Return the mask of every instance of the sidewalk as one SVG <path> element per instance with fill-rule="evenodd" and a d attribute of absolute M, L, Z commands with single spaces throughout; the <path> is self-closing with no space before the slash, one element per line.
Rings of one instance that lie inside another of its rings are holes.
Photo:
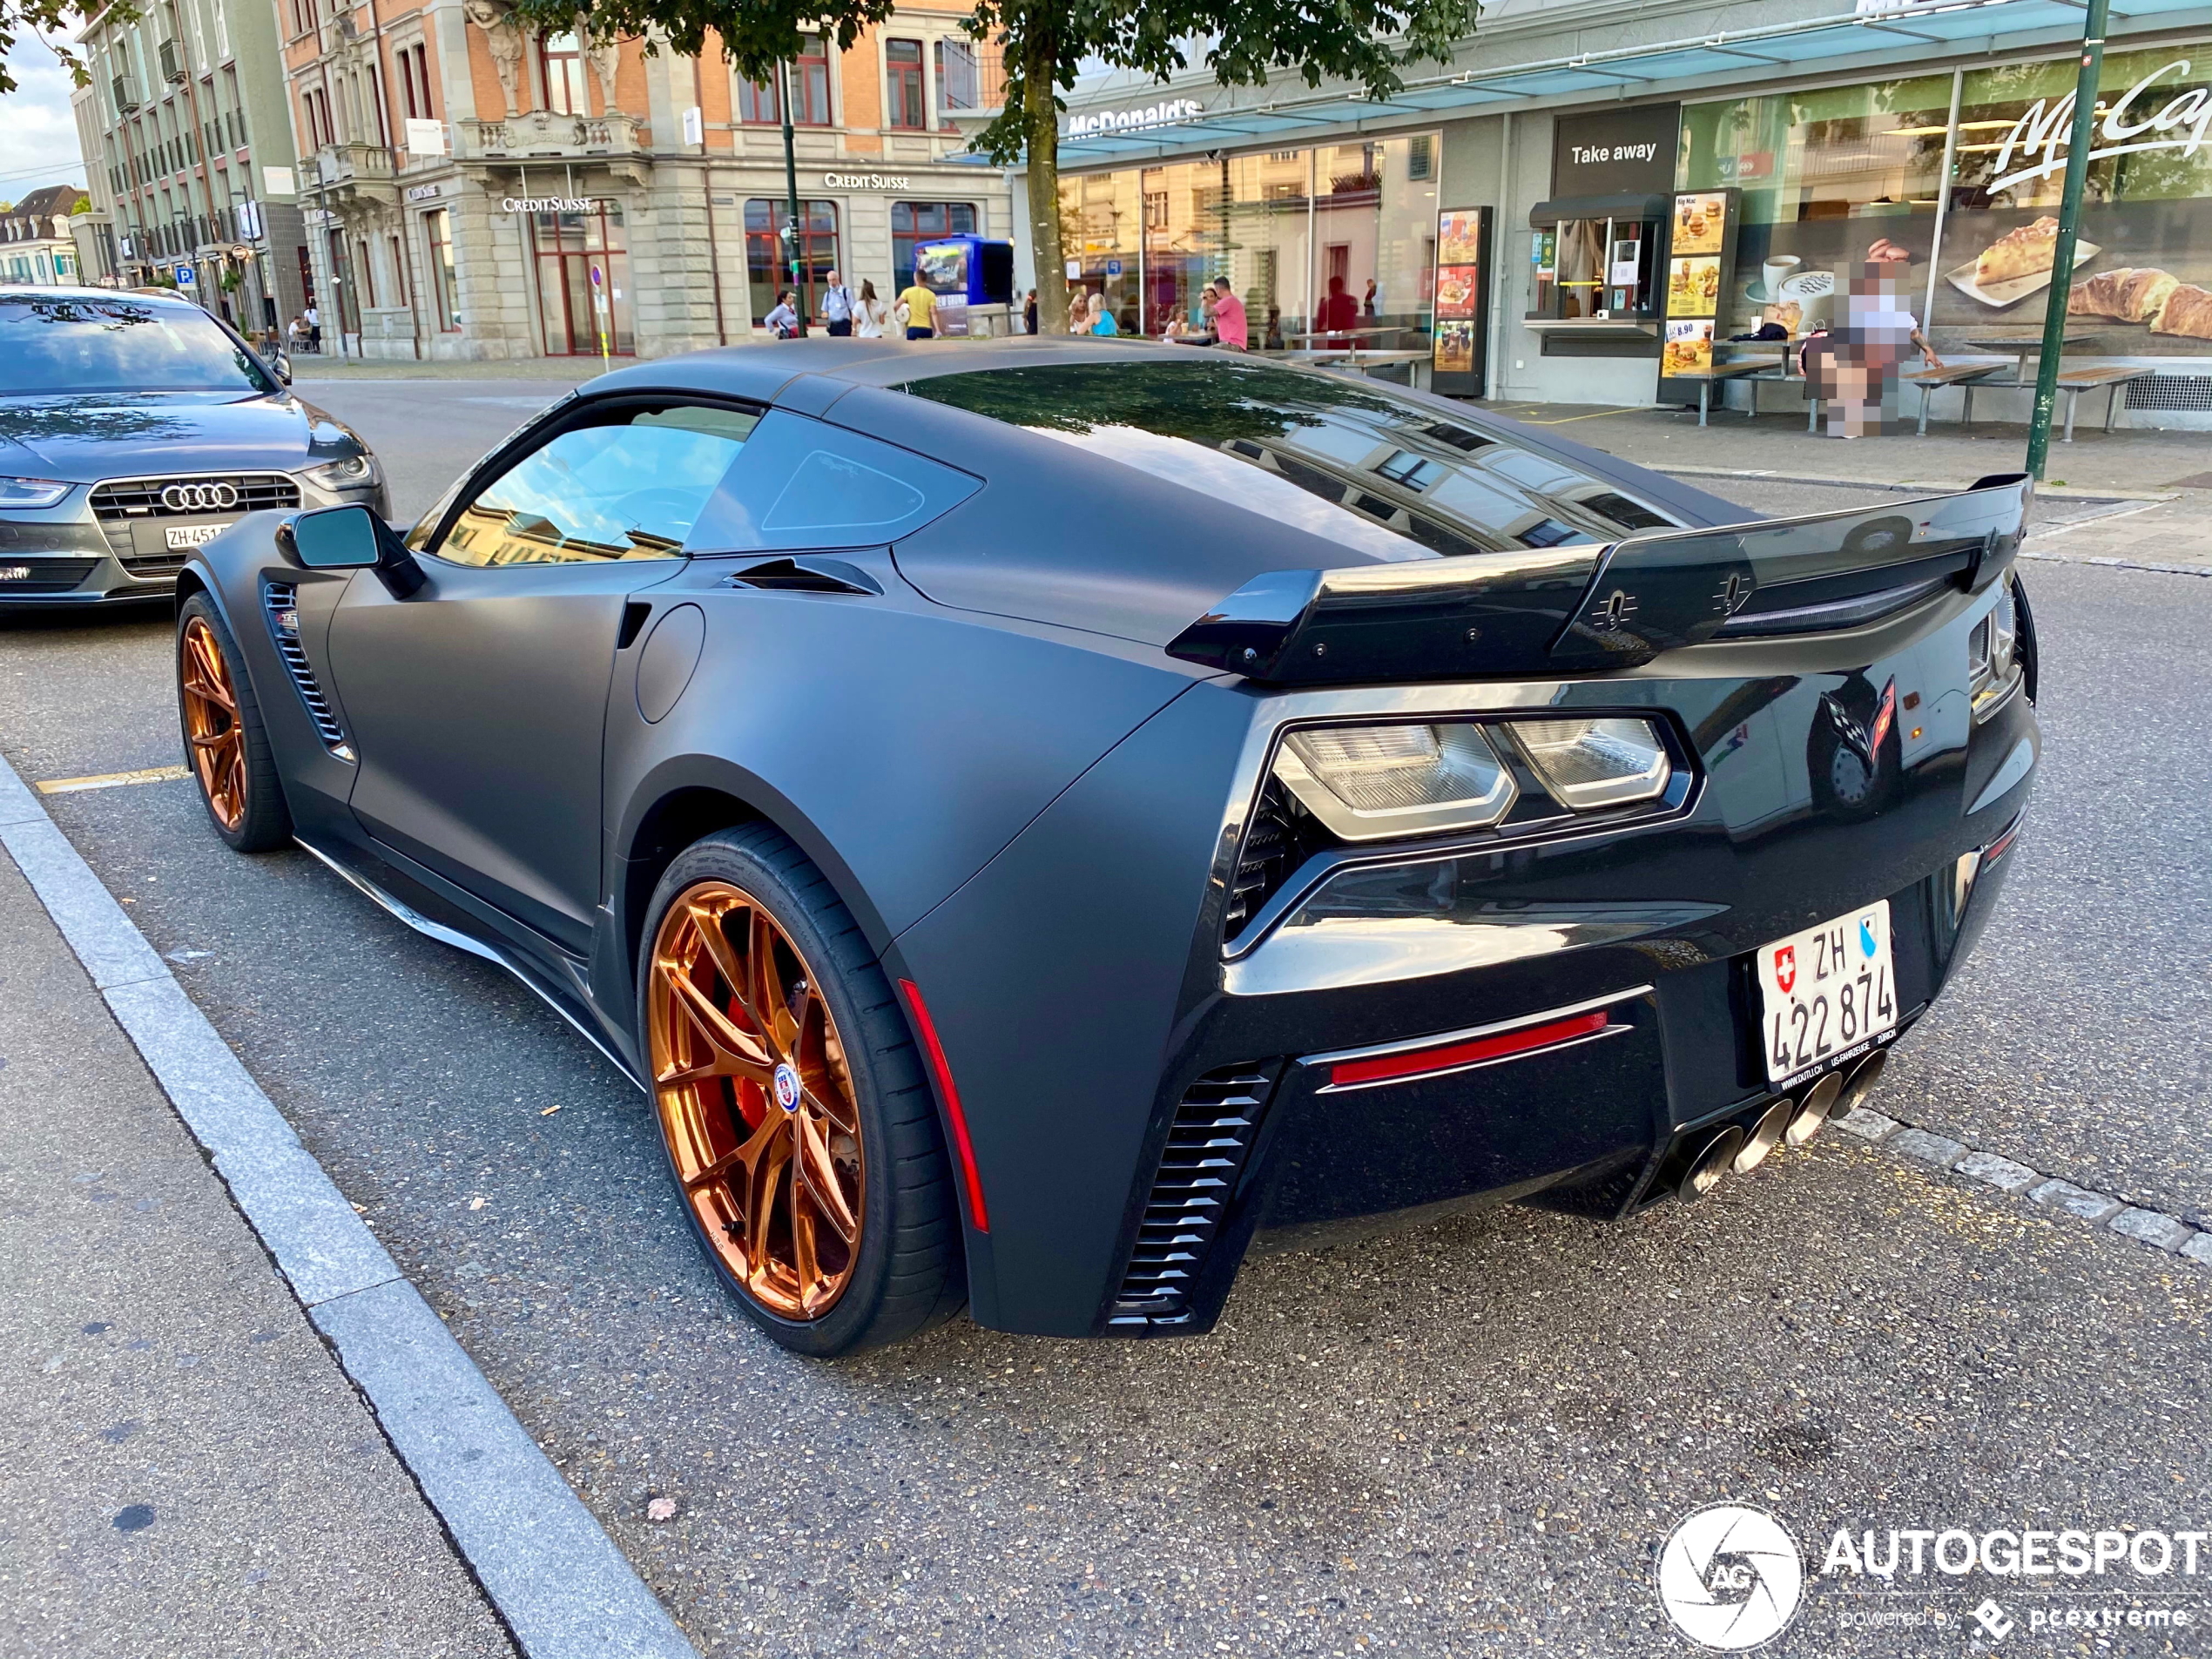
<path fill-rule="evenodd" d="M 0 1305 L 0 1651 L 54 1654 L 509 1656 L 514 1648 L 370 1412 L 314 1329 L 16 866 L 0 854 L 0 1244 L 10 1292 Z"/>
<path fill-rule="evenodd" d="M 598 357 L 536 357 L 481 361 L 341 359 L 334 354 L 300 354 L 291 358 L 295 385 L 320 381 L 400 380 L 478 381 L 550 381 L 570 387 L 582 384 L 604 372 Z M 623 368 L 641 360 L 632 357 L 614 357 L 608 366 Z"/>
<path fill-rule="evenodd" d="M 1730 478 L 1885 489 L 1960 488 L 1984 475 L 2021 469 L 2027 439 L 2025 427 L 1980 423 L 1969 434 L 1953 425 L 1932 427 L 1925 439 L 1911 434 L 1841 441 L 1808 435 L 1801 415 L 1764 415 L 1752 420 L 1736 411 L 1716 411 L 1704 428 L 1696 426 L 1696 412 L 1492 400 L 1478 406 L 1637 464 L 1683 478 L 1725 498 Z M 2212 435 L 2202 432 L 2079 430 L 2072 445 L 2053 441 L 2042 495 L 2097 497 L 2142 505 L 2041 529 L 2031 541 L 2032 555 L 2087 562 L 2105 559 L 2212 568 Z"/>

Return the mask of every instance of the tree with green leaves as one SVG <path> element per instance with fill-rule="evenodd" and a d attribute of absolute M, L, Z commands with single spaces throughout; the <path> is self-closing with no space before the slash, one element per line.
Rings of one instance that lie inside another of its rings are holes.
<path fill-rule="evenodd" d="M 0 0 L 0 97 L 16 91 L 18 84 L 9 66 L 17 42 L 25 32 L 40 40 L 52 51 L 79 87 L 89 84 L 89 72 L 82 59 L 71 49 L 70 33 L 88 19 L 105 11 L 118 22 L 129 22 L 138 15 L 135 7 L 126 3 L 105 8 L 96 3 L 81 8 L 67 0 Z"/>
<path fill-rule="evenodd" d="M 1041 329 L 1053 333 L 1065 327 L 1067 301 L 1058 199 L 1058 132 L 1062 93 L 1089 64 L 1136 71 L 1165 80 L 1191 66 L 1191 51 L 1222 85 L 1260 84 L 1278 69 L 1296 71 L 1310 87 L 1331 78 L 1353 83 L 1370 97 L 1384 98 L 1401 86 L 1400 67 L 1413 61 L 1447 61 L 1453 45 L 1474 30 L 1478 0 L 977 0 L 967 30 L 977 40 L 1001 51 L 1005 71 L 1004 106 L 973 145 L 1001 165 L 1025 164 L 1033 258 L 1038 278 Z M 518 17 L 531 27 L 562 31 L 580 26 L 596 37 L 645 34 L 688 56 L 701 53 L 711 31 L 738 74 L 756 82 L 772 79 L 777 65 L 797 57 L 802 35 L 826 32 L 842 51 L 894 11 L 893 0 L 516 0 Z"/>

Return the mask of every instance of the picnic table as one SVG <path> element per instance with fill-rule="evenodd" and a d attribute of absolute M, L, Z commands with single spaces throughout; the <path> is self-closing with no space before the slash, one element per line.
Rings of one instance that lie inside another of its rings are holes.
<path fill-rule="evenodd" d="M 1925 436 L 1932 391 L 1953 385 L 1966 385 L 1967 415 L 1971 415 L 1971 385 L 1995 373 L 2004 366 L 2002 360 L 1983 360 L 1921 368 L 1903 376 L 1906 382 L 1919 387 L 1922 395 L 1916 435 Z"/>
<path fill-rule="evenodd" d="M 2039 330 L 2032 333 L 2023 331 L 1985 334 L 1967 339 L 1965 343 L 1973 349 L 2011 352 L 2016 356 L 2014 373 L 2015 381 L 2025 380 L 2025 365 L 2029 356 L 2040 354 L 2044 344 L 2043 334 Z M 2082 344 L 2094 337 L 2089 333 L 2067 333 L 2061 336 L 2061 347 Z"/>
<path fill-rule="evenodd" d="M 1715 384 L 1752 374 L 1770 365 L 1767 361 L 1737 361 L 1716 364 L 1708 368 L 1680 371 L 1669 374 L 1665 378 L 1680 381 L 1696 381 L 1699 394 L 1697 425 L 1701 428 L 1707 426 L 1711 389 Z M 1755 407 L 1747 412 L 1747 417 L 1756 419 L 1757 411 Z"/>
<path fill-rule="evenodd" d="M 1431 353 L 1426 349 L 1396 349 L 1377 350 L 1355 347 L 1347 348 L 1299 350 L 1274 354 L 1287 361 L 1347 368 L 1364 374 L 1372 368 L 1405 363 L 1412 367 L 1412 383 L 1418 388 L 1426 388 L 1429 380 Z"/>
<path fill-rule="evenodd" d="M 1354 327 L 1287 334 L 1286 341 L 1308 342 L 1347 340 L 1361 336 L 1392 334 L 1406 332 L 1406 325 L 1366 324 Z"/>

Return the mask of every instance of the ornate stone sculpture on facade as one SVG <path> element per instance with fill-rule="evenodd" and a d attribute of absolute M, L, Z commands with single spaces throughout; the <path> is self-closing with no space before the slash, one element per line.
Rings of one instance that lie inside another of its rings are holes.
<path fill-rule="evenodd" d="M 616 83 L 620 60 L 619 40 L 612 34 L 595 35 L 590 31 L 585 17 L 579 16 L 577 27 L 579 38 L 585 43 L 585 51 L 599 85 L 602 111 L 612 115 L 617 110 Z"/>
<path fill-rule="evenodd" d="M 523 44 L 523 36 L 505 0 L 463 0 L 465 14 L 485 34 L 505 102 L 505 115 L 511 118 L 518 113 L 518 92 Z"/>

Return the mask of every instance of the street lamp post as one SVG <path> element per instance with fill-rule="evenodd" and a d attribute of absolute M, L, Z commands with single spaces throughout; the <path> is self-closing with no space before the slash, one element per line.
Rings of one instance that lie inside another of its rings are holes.
<path fill-rule="evenodd" d="M 790 65 L 786 63 L 779 66 L 779 99 L 787 195 L 784 239 L 787 246 L 790 287 L 799 300 L 797 333 L 802 338 L 806 333 L 806 291 L 799 276 L 803 242 L 796 178 L 794 125 L 792 109 Z"/>
<path fill-rule="evenodd" d="M 2029 474 L 2040 482 L 2045 473 L 2071 286 L 2079 219 L 2089 152 L 2093 145 L 2098 87 L 2110 0 L 2088 0 L 2053 268 L 2047 296 L 2035 394 L 2025 465 Z"/>

